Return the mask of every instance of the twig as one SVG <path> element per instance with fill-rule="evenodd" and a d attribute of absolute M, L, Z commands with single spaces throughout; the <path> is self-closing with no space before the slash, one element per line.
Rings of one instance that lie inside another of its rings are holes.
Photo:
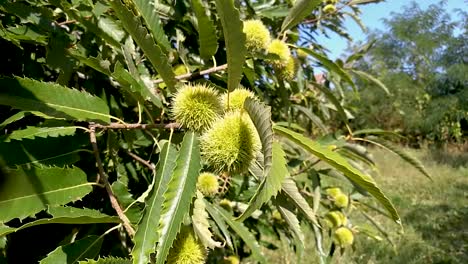
<path fill-rule="evenodd" d="M 129 220 L 123 211 L 118 202 L 113 192 L 108 180 L 107 176 L 104 171 L 101 159 L 100 158 L 97 143 L 95 131 L 96 127 L 96 124 L 90 124 L 89 127 L 90 139 L 97 164 L 100 177 L 104 185 L 110 200 L 112 206 L 116 212 L 122 223 L 126 231 L 130 237 L 134 237 L 135 231 L 132 227 Z"/>
<path fill-rule="evenodd" d="M 155 165 L 154 164 L 147 161 L 135 154 L 127 150 L 126 149 L 126 153 L 134 159 L 144 165 L 148 167 L 149 169 L 153 170 L 155 169 Z"/>
<path fill-rule="evenodd" d="M 73 24 L 77 22 L 76 20 L 66 20 L 68 21 L 64 21 L 56 24 L 60 26 L 68 24 Z"/>
<path fill-rule="evenodd" d="M 116 123 L 112 123 L 109 125 L 94 124 L 92 125 L 94 128 L 107 129 L 141 129 L 145 130 L 150 129 L 176 129 L 180 128 L 180 124 L 176 123 L 160 124 L 126 124 Z"/>
<path fill-rule="evenodd" d="M 298 171 L 291 174 L 291 176 L 296 176 L 300 174 L 305 172 L 317 164 L 322 160 L 318 159 L 317 160 L 307 166 L 304 167 Z"/>
<path fill-rule="evenodd" d="M 213 73 L 219 71 L 226 70 L 228 65 L 227 64 L 223 64 L 225 65 L 222 65 L 214 67 L 198 72 L 189 73 L 176 76 L 175 79 L 179 80 L 193 78 L 204 75 Z M 161 79 L 156 79 L 158 80 L 154 80 L 153 83 L 156 84 L 162 83 L 165 81 Z"/>
<path fill-rule="evenodd" d="M 303 21 L 303 24 L 311 24 L 319 21 L 320 20 L 324 20 L 322 19 L 328 18 L 337 13 L 342 9 L 343 9 L 348 6 L 352 1 L 347 2 L 349 3 L 343 4 L 343 5 L 338 7 L 334 12 L 325 14 L 320 17 L 306 20 Z"/>

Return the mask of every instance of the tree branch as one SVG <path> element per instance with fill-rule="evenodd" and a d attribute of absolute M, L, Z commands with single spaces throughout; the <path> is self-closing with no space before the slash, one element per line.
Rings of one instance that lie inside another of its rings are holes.
<path fill-rule="evenodd" d="M 135 154 L 127 150 L 126 149 L 126 153 L 134 159 L 147 167 L 152 170 L 155 170 L 155 166 L 154 164 L 147 161 Z"/>
<path fill-rule="evenodd" d="M 100 178 L 104 185 L 110 200 L 112 206 L 116 212 L 122 223 L 126 231 L 130 237 L 134 237 L 135 231 L 131 225 L 129 220 L 123 211 L 118 202 L 109 183 L 108 178 L 104 171 L 101 159 L 100 160 L 99 152 L 97 144 L 95 129 L 96 129 L 96 124 L 90 124 L 89 126 L 90 132 L 89 130 L 90 136 L 90 141 L 92 145 L 94 154 L 96 161 Z"/>
<path fill-rule="evenodd" d="M 151 129 L 178 129 L 181 127 L 180 124 L 176 123 L 160 124 L 126 124 L 116 123 L 112 123 L 109 125 L 93 124 L 91 125 L 95 128 L 106 129 L 140 129 L 144 130 Z"/>
<path fill-rule="evenodd" d="M 210 68 L 202 71 L 190 73 L 179 75 L 175 77 L 177 80 L 188 79 L 198 77 L 204 75 L 209 74 L 220 71 L 225 70 L 226 70 L 228 65 L 226 64 Z M 158 80 L 154 80 L 153 83 L 156 84 L 162 83 L 165 82 L 161 79 L 156 79 Z"/>

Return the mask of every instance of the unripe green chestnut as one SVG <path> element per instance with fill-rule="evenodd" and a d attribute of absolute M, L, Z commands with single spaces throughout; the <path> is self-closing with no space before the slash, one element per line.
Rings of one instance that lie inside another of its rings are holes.
<path fill-rule="evenodd" d="M 228 93 L 223 94 L 222 97 L 222 102 L 224 106 L 225 109 L 228 109 L 228 105 L 229 106 L 229 110 L 240 110 L 244 108 L 244 103 L 247 98 L 257 99 L 254 93 L 249 90 L 242 87 L 241 87 L 234 90 L 228 95 Z M 228 98 L 229 96 L 229 105 L 228 103 Z"/>
<path fill-rule="evenodd" d="M 271 60 L 270 62 L 274 67 L 279 68 L 283 68 L 287 66 L 288 61 L 291 57 L 291 53 L 289 48 L 286 43 L 280 40 L 276 39 L 272 41 L 268 47 L 268 52 L 272 54 L 279 56 L 279 60 Z"/>
<path fill-rule="evenodd" d="M 201 242 L 195 236 L 192 230 L 187 227 L 183 227 L 181 231 L 178 235 L 170 251 L 167 259 L 167 263 L 176 264 L 204 264 L 207 253 L 205 248 Z"/>
<path fill-rule="evenodd" d="M 289 81 L 293 80 L 296 74 L 296 64 L 294 58 L 291 56 L 288 60 L 288 61 L 285 67 L 280 69 L 277 69 L 278 72 L 281 79 Z"/>
<path fill-rule="evenodd" d="M 352 231 L 345 227 L 339 227 L 334 233 L 333 238 L 336 244 L 343 248 L 347 247 L 353 244 L 354 238 Z"/>
<path fill-rule="evenodd" d="M 348 206 L 349 200 L 348 196 L 342 192 L 343 191 L 339 188 L 335 187 L 334 188 L 330 188 L 326 189 L 326 193 L 330 196 L 336 206 L 340 208 L 344 208 Z"/>
<path fill-rule="evenodd" d="M 228 113 L 222 118 L 217 120 L 213 124 L 200 138 L 201 153 L 204 160 L 207 164 L 213 168 L 215 172 L 239 173 L 247 171 L 251 162 L 256 156 L 261 146 L 258 134 L 253 124 L 248 115 L 237 111 Z"/>
<path fill-rule="evenodd" d="M 336 206 L 340 208 L 344 208 L 348 206 L 349 200 L 348 196 L 345 194 L 340 194 L 335 197 L 334 198 L 334 202 Z"/>
<path fill-rule="evenodd" d="M 243 22 L 243 31 L 246 35 L 246 47 L 248 51 L 253 52 L 258 52 L 266 49 L 271 41 L 270 32 L 260 20 L 248 20 Z"/>
<path fill-rule="evenodd" d="M 219 201 L 219 205 L 223 208 L 228 211 L 231 211 L 232 209 L 232 205 L 230 200 L 226 199 L 221 199 L 223 200 Z"/>
<path fill-rule="evenodd" d="M 323 9 L 323 12 L 327 14 L 330 14 L 336 12 L 336 8 L 334 4 L 330 4 L 326 5 Z"/>
<path fill-rule="evenodd" d="M 240 264 L 240 261 L 238 257 L 236 256 L 229 256 L 224 258 L 223 264 Z"/>
<path fill-rule="evenodd" d="M 347 219 L 345 215 L 342 212 L 338 211 L 331 211 L 325 215 L 325 221 L 329 227 L 334 228 L 339 227 L 343 225 L 346 225 L 347 221 Z"/>
<path fill-rule="evenodd" d="M 206 197 L 212 197 L 218 193 L 219 185 L 218 181 L 218 177 L 214 174 L 212 173 L 204 172 L 199 175 L 197 182 L 197 189 Z"/>
<path fill-rule="evenodd" d="M 201 84 L 189 85 L 191 84 L 186 84 L 178 90 L 173 100 L 172 115 L 176 122 L 189 129 L 200 132 L 209 127 L 220 115 L 223 111 L 221 103 L 218 94 L 218 92 L 211 87 Z"/>
<path fill-rule="evenodd" d="M 337 195 L 343 194 L 340 188 L 336 187 L 332 187 L 334 188 L 330 188 L 326 189 L 326 193 L 334 199 Z"/>

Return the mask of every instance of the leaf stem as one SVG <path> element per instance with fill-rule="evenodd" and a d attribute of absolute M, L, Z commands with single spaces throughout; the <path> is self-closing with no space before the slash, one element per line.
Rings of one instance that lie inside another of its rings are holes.
<path fill-rule="evenodd" d="M 109 183 L 107 175 L 104 171 L 97 144 L 95 129 L 96 131 L 96 124 L 91 123 L 89 126 L 90 132 L 90 139 L 97 164 L 99 174 L 101 180 L 105 186 L 110 201 L 112 206 L 121 220 L 124 227 L 129 236 L 133 238 L 135 231 L 131 225 L 129 220 L 123 211 L 118 202 Z"/>
<path fill-rule="evenodd" d="M 228 65 L 226 64 L 222 64 L 224 65 L 217 66 L 198 72 L 188 73 L 176 76 L 175 75 L 175 79 L 180 80 L 186 79 L 193 78 L 204 75 L 209 74 L 227 69 Z M 163 83 L 165 81 L 162 79 L 157 79 L 152 82 L 155 84 Z"/>
<path fill-rule="evenodd" d="M 135 154 L 127 150 L 126 149 L 126 153 L 134 159 L 140 163 L 144 165 L 150 169 L 151 170 L 155 170 L 155 166 L 154 164 L 147 161 Z"/>
<path fill-rule="evenodd" d="M 176 123 L 160 124 L 137 124 L 139 123 L 134 124 L 130 124 L 112 123 L 108 125 L 104 125 L 93 123 L 95 124 L 89 125 L 95 128 L 106 129 L 140 129 L 144 130 L 151 129 L 178 129 L 180 128 L 180 124 Z"/>

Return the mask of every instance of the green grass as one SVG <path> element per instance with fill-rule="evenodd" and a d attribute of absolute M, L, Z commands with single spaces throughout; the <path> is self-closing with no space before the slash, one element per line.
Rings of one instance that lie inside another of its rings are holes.
<path fill-rule="evenodd" d="M 380 243 L 361 237 L 357 240 L 356 249 L 352 255 L 353 263 L 468 263 L 468 157 L 466 153 L 460 153 L 456 155 L 452 153 L 444 153 L 440 150 L 410 151 L 412 155 L 421 159 L 433 178 L 432 183 L 414 169 L 396 156 L 381 150 L 375 150 L 374 155 L 382 175 L 376 179 L 384 191 L 388 194 L 401 214 L 404 233 L 400 235 L 393 230 L 392 234 L 395 244 L 395 251 L 387 243 Z M 395 225 L 381 218 L 377 218 L 384 228 L 389 230 L 396 229 Z M 466 167 L 458 166 L 462 164 Z"/>
<path fill-rule="evenodd" d="M 357 263 L 362 264 L 385 263 L 405 264 L 418 263 L 449 264 L 468 263 L 468 153 L 451 153 L 439 151 L 417 150 L 407 150 L 412 155 L 420 159 L 434 179 L 431 181 L 421 174 L 417 170 L 394 154 L 375 148 L 372 152 L 378 165 L 380 175 L 375 177 L 379 185 L 394 203 L 398 210 L 402 219 L 403 231 L 399 226 L 383 216 L 371 213 L 378 224 L 388 232 L 394 246 L 384 240 L 379 242 L 362 234 L 357 234 L 354 246 L 344 256 L 334 259 L 331 263 Z M 270 263 L 295 263 L 295 256 L 284 242 L 278 242 L 279 250 L 266 252 Z M 306 234 L 308 243 L 302 263 L 317 263 L 314 251 L 313 234 L 308 230 Z M 355 210 L 350 217 L 355 224 L 363 223 L 363 216 Z"/>

